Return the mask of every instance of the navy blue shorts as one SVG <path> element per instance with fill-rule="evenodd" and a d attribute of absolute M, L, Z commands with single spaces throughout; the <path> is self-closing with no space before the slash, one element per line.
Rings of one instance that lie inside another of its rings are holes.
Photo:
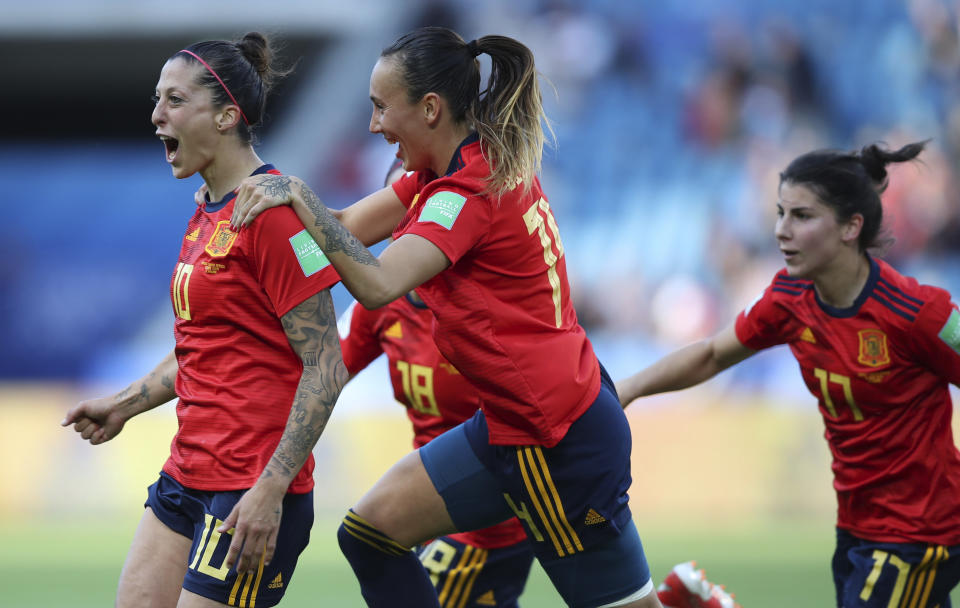
<path fill-rule="evenodd" d="M 441 537 L 419 549 L 418 556 L 429 574 L 437 592 L 441 608 L 478 608 L 495 606 L 499 608 L 516 608 L 527 581 L 534 556 L 529 543 L 524 541 L 506 547 L 485 549 L 461 542 L 450 537 Z"/>
<path fill-rule="evenodd" d="M 208 492 L 188 489 L 162 471 L 158 480 L 148 488 L 148 498 L 144 506 L 151 508 L 158 519 L 169 528 L 193 540 L 189 558 L 188 569 L 183 582 L 183 588 L 199 595 L 228 605 L 249 608 L 274 606 L 279 602 L 289 584 L 299 556 L 308 543 L 313 520 L 313 492 L 303 494 L 287 494 L 283 502 L 283 510 L 275 554 L 269 566 L 262 563 L 256 572 L 238 577 L 235 569 L 226 567 L 223 563 L 232 539 L 232 531 L 221 535 L 216 529 L 229 514 L 245 491 Z"/>
<path fill-rule="evenodd" d="M 960 581 L 960 545 L 947 547 L 922 543 L 883 543 L 864 540 L 838 528 L 836 549 L 832 561 L 832 567 L 837 597 L 837 606 L 845 608 L 886 608 L 890 606 L 910 608 L 951 608 L 949 593 Z"/>
<path fill-rule="evenodd" d="M 574 608 L 597 606 L 616 601 L 642 589 L 650 580 L 649 570 L 628 505 L 631 442 L 630 429 L 611 380 L 604 372 L 600 394 L 587 411 L 573 423 L 564 438 L 555 447 L 490 445 L 485 417 L 481 412 L 420 448 L 421 459 L 458 530 L 472 530 L 492 525 L 516 515 L 523 524 L 538 559 L 567 603 Z"/>

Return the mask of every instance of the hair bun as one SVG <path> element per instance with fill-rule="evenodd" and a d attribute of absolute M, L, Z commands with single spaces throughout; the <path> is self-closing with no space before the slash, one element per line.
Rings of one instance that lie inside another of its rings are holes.
<path fill-rule="evenodd" d="M 908 144 L 897 150 L 892 151 L 884 148 L 877 144 L 871 144 L 862 148 L 859 157 L 860 162 L 870 177 L 880 188 L 881 193 L 886 185 L 887 173 L 886 166 L 891 163 L 905 162 L 915 159 L 924 149 L 929 139 Z"/>
<path fill-rule="evenodd" d="M 887 153 L 876 144 L 871 144 L 862 148 L 859 157 L 860 161 L 867 173 L 874 182 L 878 184 L 883 184 L 887 177 L 886 165 L 890 160 L 886 157 Z"/>
<path fill-rule="evenodd" d="M 260 76 L 264 83 L 269 85 L 272 77 L 271 67 L 272 53 L 269 43 L 264 35 L 258 32 L 250 32 L 244 35 L 242 39 L 235 43 L 237 47 L 245 58 L 253 67 Z"/>

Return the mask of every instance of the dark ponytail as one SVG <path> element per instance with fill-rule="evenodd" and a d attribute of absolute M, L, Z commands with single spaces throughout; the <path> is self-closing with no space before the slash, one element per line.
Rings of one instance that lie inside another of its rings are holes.
<path fill-rule="evenodd" d="M 881 233 L 883 218 L 883 210 L 880 196 L 888 186 L 887 165 L 916 159 L 930 140 L 909 144 L 895 151 L 886 150 L 876 143 L 865 146 L 858 152 L 843 152 L 831 150 L 818 150 L 796 157 L 780 175 L 780 183 L 806 186 L 825 204 L 833 209 L 839 222 L 845 222 L 858 212 L 864 219 L 858 241 L 860 251 L 885 249 L 893 239 Z"/>
<path fill-rule="evenodd" d="M 434 92 L 446 100 L 455 122 L 468 124 L 477 131 L 492 168 L 489 183 L 492 191 L 500 195 L 516 187 L 518 178 L 522 179 L 525 188 L 529 187 L 540 168 L 545 137 L 544 126 L 550 128 L 543 109 L 533 54 L 525 45 L 509 37 L 490 35 L 468 42 L 450 29 L 439 27 L 423 27 L 406 34 L 382 51 L 381 58 L 391 57 L 396 61 L 410 102 L 415 103 L 428 93 Z M 491 71 L 485 90 L 480 92 L 481 75 L 479 63 L 476 56 L 487 53 L 491 62 Z"/>
<path fill-rule="evenodd" d="M 860 152 L 860 161 L 867 173 L 876 185 L 878 193 L 883 194 L 888 184 L 886 165 L 895 162 L 904 162 L 912 160 L 920 154 L 929 140 L 909 144 L 896 151 L 884 150 L 876 144 L 871 144 L 862 148 Z"/>

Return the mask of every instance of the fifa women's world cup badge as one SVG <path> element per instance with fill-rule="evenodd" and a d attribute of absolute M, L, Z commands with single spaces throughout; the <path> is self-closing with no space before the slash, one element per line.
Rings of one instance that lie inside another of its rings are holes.
<path fill-rule="evenodd" d="M 230 220 L 223 220 L 218 222 L 216 229 L 205 247 L 205 251 L 210 255 L 214 257 L 222 257 L 227 255 L 235 241 L 237 237 L 238 233 L 230 229 Z"/>
<path fill-rule="evenodd" d="M 890 364 L 890 360 L 887 342 L 887 337 L 884 332 L 878 329 L 867 329 L 858 331 L 859 343 L 859 350 L 858 363 L 872 367 L 879 367 Z"/>

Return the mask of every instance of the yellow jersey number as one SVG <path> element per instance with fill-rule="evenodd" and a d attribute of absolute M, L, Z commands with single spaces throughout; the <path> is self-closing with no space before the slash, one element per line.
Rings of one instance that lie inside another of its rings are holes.
<path fill-rule="evenodd" d="M 439 417 L 440 413 L 435 396 L 433 379 L 434 368 L 398 360 L 396 366 L 401 375 L 402 386 L 406 400 L 410 407 L 422 414 Z"/>
<path fill-rule="evenodd" d="M 549 204 L 544 198 L 540 198 L 523 213 L 523 218 L 529 235 L 538 234 L 543 250 L 544 261 L 548 267 L 547 276 L 552 289 L 552 298 L 554 306 L 556 327 L 561 327 L 561 287 L 556 265 L 560 257 L 564 256 L 564 250 L 557 225 L 551 211 Z M 554 242 L 558 253 L 554 253 L 553 248 Z M 553 238 L 546 229 L 548 224 Z M 543 215 L 539 212 L 543 210 Z"/>
<path fill-rule="evenodd" d="M 872 556 L 874 565 L 864 584 L 859 597 L 865 602 L 869 601 L 886 564 L 896 568 L 896 579 L 887 604 L 887 608 L 927 606 L 939 565 L 951 557 L 947 547 L 930 545 L 927 549 L 920 563 L 914 566 L 904 561 L 894 554 L 881 550 L 874 550 Z"/>
<path fill-rule="evenodd" d="M 860 600 L 869 601 L 875 585 L 881 574 L 885 563 L 889 563 L 897 569 L 897 578 L 887 607 L 894 607 L 898 606 L 903 593 L 907 577 L 910 571 L 910 565 L 902 560 L 896 555 L 880 550 L 874 550 L 872 557 L 874 561 L 873 567 L 865 582 L 860 594 Z"/>
<path fill-rule="evenodd" d="M 837 411 L 830 393 L 830 384 L 837 384 L 841 386 L 846 403 L 851 410 L 856 421 L 863 421 L 863 415 L 856 403 L 852 394 L 851 381 L 849 377 L 838 374 L 819 368 L 814 368 L 814 375 L 819 379 L 821 392 L 824 403 L 832 418 L 838 418 Z"/>
<path fill-rule="evenodd" d="M 429 574 L 434 587 L 438 587 L 440 576 L 449 570 L 457 551 L 456 547 L 446 542 L 441 539 L 437 539 L 428 545 L 420 557 L 420 561 Z"/>
<path fill-rule="evenodd" d="M 181 262 L 177 267 L 174 279 L 173 290 L 174 306 L 176 315 L 180 318 L 186 320 L 191 320 L 191 316 L 188 293 L 188 289 L 190 278 L 194 269 L 194 265 Z"/>

